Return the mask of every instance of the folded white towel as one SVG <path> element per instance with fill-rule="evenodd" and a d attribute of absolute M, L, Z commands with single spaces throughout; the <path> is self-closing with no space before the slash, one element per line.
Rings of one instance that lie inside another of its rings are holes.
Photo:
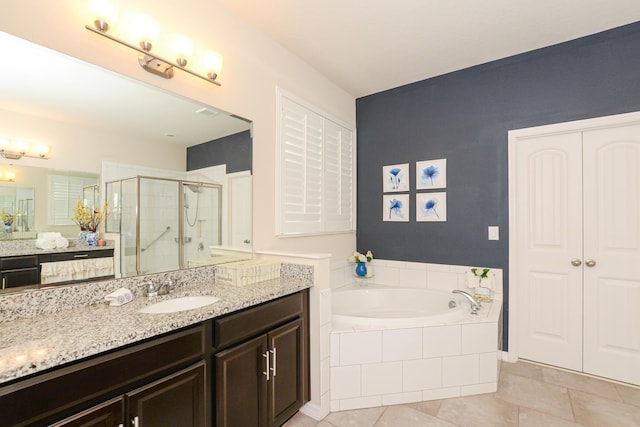
<path fill-rule="evenodd" d="M 55 248 L 56 247 L 55 240 L 42 238 L 38 238 L 40 239 L 37 239 L 35 244 L 37 248 L 39 248 L 45 250 L 51 250 Z"/>
<path fill-rule="evenodd" d="M 42 232 L 37 234 L 37 238 L 40 239 L 47 239 L 54 240 L 57 238 L 61 237 L 61 233 L 59 232 Z"/>
<path fill-rule="evenodd" d="M 55 245 L 55 247 L 60 249 L 65 248 L 67 248 L 69 245 L 69 240 L 61 236 L 54 239 Z"/>
<path fill-rule="evenodd" d="M 132 301 L 133 297 L 132 293 L 129 289 L 123 288 L 119 288 L 119 289 L 105 296 L 105 300 L 110 302 L 109 306 L 119 306 L 127 303 Z"/>

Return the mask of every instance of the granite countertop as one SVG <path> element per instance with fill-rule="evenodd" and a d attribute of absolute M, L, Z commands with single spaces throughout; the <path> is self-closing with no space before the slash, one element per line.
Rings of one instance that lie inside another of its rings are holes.
<path fill-rule="evenodd" d="M 0 246 L 0 256 L 4 257 L 7 256 L 14 256 L 33 255 L 55 253 L 76 252 L 80 252 L 102 250 L 114 249 L 112 242 L 108 242 L 106 246 L 89 246 L 85 244 L 77 242 L 73 240 L 69 240 L 69 246 L 65 248 L 46 249 L 48 250 L 38 248 L 33 244 L 28 245 L 11 247 L 7 246 L 4 247 Z"/>
<path fill-rule="evenodd" d="M 0 324 L 0 383 L 4 383 L 21 377 L 94 355 L 203 321 L 312 287 L 312 283 L 308 280 L 293 278 L 281 278 L 245 286 L 235 286 L 216 284 L 206 284 L 181 288 L 172 294 L 153 298 L 139 297 L 122 306 L 112 307 L 102 304 L 73 309 L 6 322 Z M 201 308 L 168 314 L 144 314 L 136 312 L 142 307 L 171 298 L 195 295 L 209 295 L 221 298 L 218 302 Z"/>

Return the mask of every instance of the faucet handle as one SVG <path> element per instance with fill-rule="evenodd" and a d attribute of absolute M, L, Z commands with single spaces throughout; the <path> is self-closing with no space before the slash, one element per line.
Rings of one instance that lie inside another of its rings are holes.
<path fill-rule="evenodd" d="M 159 287 L 157 287 L 153 281 L 150 281 L 145 283 L 148 298 L 152 298 L 157 296 L 158 294 Z"/>
<path fill-rule="evenodd" d="M 172 279 L 167 279 L 163 282 L 163 286 L 165 286 L 167 290 L 167 293 L 173 293 L 175 289 L 175 285 Z"/>

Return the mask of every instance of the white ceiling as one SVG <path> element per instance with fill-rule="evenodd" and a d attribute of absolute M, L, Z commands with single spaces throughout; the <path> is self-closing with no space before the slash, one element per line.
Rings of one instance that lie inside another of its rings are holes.
<path fill-rule="evenodd" d="M 360 97 L 471 66 L 573 39 L 640 20 L 640 0 L 368 0 L 218 0 L 229 9 L 301 58 L 352 95 Z"/>

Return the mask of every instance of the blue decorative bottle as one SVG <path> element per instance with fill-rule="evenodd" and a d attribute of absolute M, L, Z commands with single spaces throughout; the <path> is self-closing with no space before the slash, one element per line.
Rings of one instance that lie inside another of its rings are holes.
<path fill-rule="evenodd" d="M 365 277 L 367 273 L 367 267 L 365 262 L 358 262 L 355 271 L 356 271 L 356 275 L 360 277 Z"/>

